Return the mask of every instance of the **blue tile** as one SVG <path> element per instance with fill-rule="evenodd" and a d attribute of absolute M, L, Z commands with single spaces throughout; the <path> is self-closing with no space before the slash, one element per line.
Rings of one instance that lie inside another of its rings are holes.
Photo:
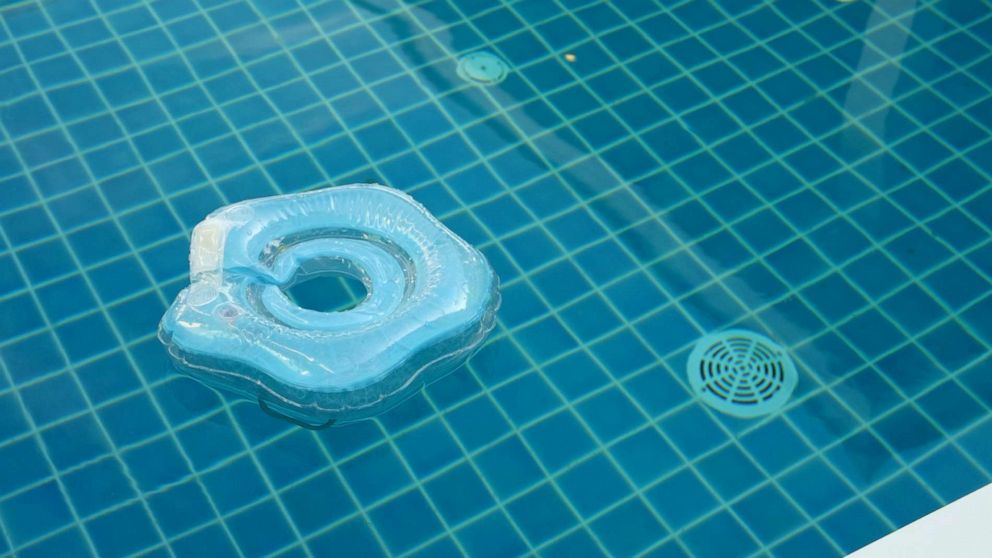
<path fill-rule="evenodd" d="M 312 151 L 318 163 L 330 175 L 334 176 L 351 171 L 367 163 L 365 156 L 361 154 L 354 142 L 347 138 L 340 138 Z"/>
<path fill-rule="evenodd" d="M 920 341 L 924 348 L 931 352 L 936 360 L 944 369 L 952 372 L 958 370 L 974 361 L 985 353 L 987 349 L 981 342 L 976 339 L 956 321 L 948 321 L 923 337 Z"/>
<path fill-rule="evenodd" d="M 482 381 L 488 385 L 494 385 L 517 375 L 529 369 L 530 365 L 525 356 L 507 337 L 486 343 L 471 359 L 470 364 Z"/>
<path fill-rule="evenodd" d="M 518 186 L 536 179 L 549 170 L 534 151 L 525 147 L 518 147 L 491 159 L 491 164 L 496 175 L 508 186 L 513 187 Z"/>
<path fill-rule="evenodd" d="M 897 470 L 899 466 L 896 455 L 886 448 L 876 436 L 867 430 L 863 430 L 846 439 L 827 453 L 827 457 L 850 482 L 860 489 L 865 489 L 876 484 Z M 880 423 L 876 428 L 889 443 L 894 446 L 887 438 Z"/>
<path fill-rule="evenodd" d="M 647 176 L 657 168 L 656 161 L 646 150 L 633 140 L 628 141 L 611 148 L 603 154 L 605 160 L 623 180 L 633 180 Z"/>
<path fill-rule="evenodd" d="M 563 261 L 546 268 L 532 276 L 532 281 L 550 303 L 556 306 L 561 306 L 579 297 L 589 291 L 592 287 L 588 281 L 583 277 L 576 266 L 569 261 Z"/>
<path fill-rule="evenodd" d="M 750 216 L 735 225 L 734 229 L 755 252 L 764 252 L 781 245 L 794 235 L 792 231 L 783 220 L 769 210 L 765 210 Z"/>
<path fill-rule="evenodd" d="M 530 321 L 537 317 L 548 313 L 548 308 L 538 297 L 537 292 L 526 283 L 519 282 L 502 290 L 503 302 L 500 308 L 500 317 L 503 323 L 511 327 Z"/>
<path fill-rule="evenodd" d="M 824 382 L 828 383 L 840 378 L 844 378 L 864 366 L 865 362 L 843 339 L 834 333 L 828 332 L 807 342 L 794 350 L 794 355 Z"/>
<path fill-rule="evenodd" d="M 425 392 L 433 403 L 441 410 L 448 410 L 480 393 L 482 389 L 481 383 L 471 374 L 451 374 L 426 387 Z"/>
<path fill-rule="evenodd" d="M 939 265 L 949 257 L 949 251 L 939 243 L 930 235 L 918 228 L 915 228 L 888 243 L 887 247 L 892 255 L 908 268 L 915 273 L 922 273 Z"/>
<path fill-rule="evenodd" d="M 609 299 L 624 317 L 629 320 L 636 319 L 666 303 L 668 299 L 651 281 L 646 274 L 639 272 L 621 280 L 607 289 L 606 294 Z M 609 268 L 615 268 L 611 264 Z"/>
<path fill-rule="evenodd" d="M 62 477 L 69 499 L 79 516 L 85 517 L 105 510 L 135 497 L 135 492 L 119 460 L 109 457 L 91 464 Z"/>
<path fill-rule="evenodd" d="M 475 460 L 482 474 L 498 496 L 505 499 L 538 482 L 544 477 L 537 463 L 518 437 L 514 436 L 507 439 L 479 454 Z"/>
<path fill-rule="evenodd" d="M 256 555 L 268 554 L 290 543 L 295 539 L 290 526 L 273 500 L 266 500 L 227 519 L 226 522 L 239 548 L 247 554 Z"/>
<path fill-rule="evenodd" d="M 396 554 L 410 549 L 420 543 L 438 534 L 443 528 L 441 524 L 421 492 L 417 490 L 413 490 L 394 498 L 369 513 L 370 518 L 389 549 Z"/>
<path fill-rule="evenodd" d="M 77 267 L 64 242 L 58 238 L 43 242 L 22 250 L 18 254 L 21 264 L 29 279 L 37 283 L 63 276 L 76 271 Z"/>
<path fill-rule="evenodd" d="M 905 339 L 892 323 L 876 310 L 869 309 L 853 318 L 841 326 L 841 332 L 849 339 L 853 346 L 860 350 L 868 357 L 873 358 L 895 349 Z"/>
<path fill-rule="evenodd" d="M 550 471 L 556 471 L 572 464 L 580 457 L 594 449 L 595 443 L 583 427 L 573 415 L 567 411 L 562 411 L 528 428 L 524 434 L 538 458 Z"/>
<path fill-rule="evenodd" d="M 193 480 L 189 480 L 168 489 L 151 497 L 148 504 L 151 509 L 158 527 L 167 535 L 174 535 L 208 522 L 213 519 L 214 515 L 207 497 L 199 483 Z"/>
<path fill-rule="evenodd" d="M 50 469 L 45 460 L 42 448 L 32 436 L 0 447 L 0 455 L 9 466 L 8 472 L 0 482 L 0 494 L 5 495 L 30 485 L 50 475 Z"/>
<path fill-rule="evenodd" d="M 653 507 L 669 526 L 677 530 L 684 527 L 713 510 L 718 506 L 717 500 L 701 481 L 697 474 L 689 469 L 684 469 L 651 488 L 645 495 Z"/>
<path fill-rule="evenodd" d="M 36 425 L 41 426 L 87 409 L 87 404 L 79 388 L 71 376 L 66 373 L 60 373 L 41 382 L 21 388 L 21 396 L 24 406 Z"/>
<path fill-rule="evenodd" d="M 582 555 L 583 556 L 605 556 L 591 536 L 590 532 L 584 529 L 579 529 L 561 538 L 546 548 L 542 555 L 553 557 L 562 557 Z"/>
<path fill-rule="evenodd" d="M 671 253 L 679 247 L 679 243 L 667 229 L 659 222 L 655 220 L 649 220 L 629 228 L 620 233 L 619 237 L 623 245 L 636 257 L 642 261 L 650 261 Z M 634 264 L 632 262 L 623 268 L 628 269 L 634 268 Z"/>
<path fill-rule="evenodd" d="M 879 538 L 887 533 L 888 529 L 883 519 L 861 501 L 855 501 L 827 517 L 822 522 L 823 530 L 841 547 L 844 552 L 852 552 Z"/>
<path fill-rule="evenodd" d="M 854 430 L 858 423 L 855 417 L 834 397 L 826 393 L 821 393 L 805 401 L 801 405 L 790 410 L 788 414 L 797 427 L 815 446 L 822 447 L 827 445 L 844 436 Z"/>
<path fill-rule="evenodd" d="M 58 424 L 42 432 L 41 437 L 45 444 L 49 455 L 54 465 L 61 470 L 109 453 L 112 449 L 109 442 L 92 414 L 86 414 L 81 416 Z"/>
<path fill-rule="evenodd" d="M 936 452 L 919 463 L 914 468 L 921 478 L 945 503 L 949 503 L 975 490 L 988 483 L 988 476 L 980 471 L 970 460 L 957 449 L 949 445 L 945 445 Z"/>
<path fill-rule="evenodd" d="M 17 268 L 14 258 L 10 254 L 0 257 L 0 293 L 5 295 L 21 289 L 25 287 L 24 281 L 20 272 Z"/>
<path fill-rule="evenodd" d="M 270 164 L 266 167 L 277 184 L 286 191 L 299 191 L 316 185 L 324 181 L 323 176 L 311 158 L 305 154 L 298 154 Z"/>
<path fill-rule="evenodd" d="M 651 428 L 646 428 L 633 435 L 620 441 L 610 448 L 610 452 L 630 479 L 638 485 L 643 486 L 673 470 L 681 464 L 681 460 L 676 452 L 671 446 L 657 431 Z"/>
<path fill-rule="evenodd" d="M 144 29 L 155 25 L 155 19 L 149 8 L 142 6 L 138 6 L 115 14 L 109 17 L 109 22 L 116 31 L 121 34 L 127 34 Z"/>
<path fill-rule="evenodd" d="M 820 458 L 814 458 L 783 476 L 780 481 L 780 485 L 796 502 L 809 515 L 816 517 L 836 507 L 855 494 Z"/>
<path fill-rule="evenodd" d="M 584 249 L 574 256 L 573 260 L 578 264 L 594 283 L 601 285 L 614 280 L 634 269 L 636 265 L 631 258 L 625 253 L 617 242 L 608 239 Z M 611 287 L 613 291 L 620 287 Z M 649 305 L 648 310 L 654 308 Z"/>
<path fill-rule="evenodd" d="M 628 398 L 616 389 L 609 389 L 581 403 L 578 407 L 578 412 L 589 425 L 594 434 L 602 441 L 607 442 L 615 439 L 639 427 L 643 422 L 644 418 Z"/>
<path fill-rule="evenodd" d="M 664 536 L 666 530 L 655 518 L 645 504 L 640 499 L 632 499 L 602 516 L 592 523 L 591 528 L 609 552 L 617 556 L 630 556 L 636 554 Z"/>
<path fill-rule="evenodd" d="M 975 399 L 962 389 L 958 383 L 951 381 L 946 381 L 936 386 L 930 391 L 918 399 L 917 403 L 926 415 L 938 425 L 945 432 L 952 434 L 970 425 L 983 416 L 984 412 L 981 406 Z"/>
<path fill-rule="evenodd" d="M 734 517 L 725 511 L 717 514 L 691 529 L 683 535 L 683 539 L 688 547 L 700 558 L 710 558 L 740 556 L 748 556 L 758 548 L 757 544 Z"/>
<path fill-rule="evenodd" d="M 16 246 L 34 241 L 53 235 L 55 231 L 53 224 L 42 207 L 34 206 L 6 215 L 0 219 L 0 225 L 11 243 Z"/>
<path fill-rule="evenodd" d="M 473 450 L 493 441 L 502 435 L 510 431 L 510 427 L 489 398 L 479 397 L 465 405 L 450 412 L 447 417 L 448 421 L 459 440 L 467 449 Z"/>
<path fill-rule="evenodd" d="M 573 337 L 555 317 L 548 317 L 524 328 L 517 333 L 516 337 L 524 349 L 528 351 L 537 362 L 541 363 L 556 357 L 572 349 L 578 345 L 577 341 Z"/>
<path fill-rule="evenodd" d="M 190 471 L 188 466 L 175 443 L 169 437 L 163 437 L 128 450 L 123 453 L 122 457 L 139 489 L 146 492 L 177 481 L 189 475 Z"/>
<path fill-rule="evenodd" d="M 108 215 L 108 210 L 99 198 L 95 189 L 85 188 L 67 196 L 50 201 L 48 206 L 56 220 L 63 230 L 70 229 L 102 219 Z M 61 176 L 58 180 L 61 182 Z"/>
<path fill-rule="evenodd" d="M 815 252 L 810 244 L 802 240 L 797 240 L 783 247 L 768 255 L 766 261 L 777 271 L 782 275 L 784 279 L 794 286 L 798 286 L 823 273 L 827 268 L 827 263 Z"/>
<path fill-rule="evenodd" d="M 300 478 L 304 478 L 329 465 L 313 436 L 303 431 L 297 431 L 255 452 L 268 478 L 276 488 L 280 488 Z"/>
<path fill-rule="evenodd" d="M 137 260 L 131 256 L 126 258 L 115 260 L 90 270 L 88 274 L 97 294 L 104 303 L 113 302 L 147 288 L 151 286 L 143 270 Z"/>
<path fill-rule="evenodd" d="M 558 479 L 558 484 L 565 496 L 579 514 L 583 517 L 590 517 L 630 494 L 632 489 L 612 464 L 601 453 L 590 459 L 571 468 Z"/>
<path fill-rule="evenodd" d="M 396 444 L 409 466 L 418 477 L 426 476 L 462 457 L 462 452 L 456 445 L 454 440 L 440 421 L 434 420 L 396 438 Z"/>
<path fill-rule="evenodd" d="M 60 118 L 64 121 L 69 121 L 107 110 L 100 99 L 95 88 L 90 83 L 82 83 L 48 91 L 47 95 Z"/>
<path fill-rule="evenodd" d="M 24 432 L 28 429 L 28 425 L 19 403 L 13 393 L 8 393 L 0 397 L 0 441 L 5 441 L 15 436 Z"/>
<path fill-rule="evenodd" d="M 543 373 L 565 397 L 572 399 L 579 397 L 603 385 L 609 381 L 605 372 L 591 358 L 587 352 L 579 351 L 544 367 Z"/>
<path fill-rule="evenodd" d="M 203 476 L 203 481 L 211 499 L 222 513 L 227 513 L 259 499 L 268 494 L 269 490 L 265 484 L 257 468 L 249 457 L 241 457 Z"/>
<path fill-rule="evenodd" d="M 518 425 L 527 423 L 560 407 L 563 403 L 553 392 L 548 384 L 539 373 L 533 372 L 525 375 L 501 387 L 493 392 L 493 396 L 498 404 L 502 407 L 512 421 Z"/>
<path fill-rule="evenodd" d="M 948 159 L 951 155 L 951 151 L 928 133 L 921 132 L 895 146 L 894 150 L 906 160 L 908 164 L 918 171 L 923 172 Z"/>
<path fill-rule="evenodd" d="M 180 219 L 186 227 L 191 228 L 223 203 L 213 189 L 204 187 L 199 189 L 188 191 L 174 198 L 173 199 L 173 206 Z"/>
<path fill-rule="evenodd" d="M 339 466 L 344 477 L 360 501 L 366 505 L 378 500 L 403 487 L 409 482 L 409 476 L 396 454 L 388 445 L 381 445 Z"/>
<path fill-rule="evenodd" d="M 980 227 L 972 218 L 957 210 L 951 210 L 932 221 L 932 229 L 937 236 L 958 250 L 964 250 L 973 246 L 981 240 Z"/>
<path fill-rule="evenodd" d="M 928 492 L 926 488 L 909 473 L 903 473 L 881 485 L 869 495 L 870 501 L 897 527 L 903 526 L 935 510 L 940 504 L 938 500 Z"/>
<path fill-rule="evenodd" d="M 493 557 L 523 554 L 528 549 L 503 513 L 495 511 L 475 521 L 459 531 L 457 537 L 465 548 L 472 556 Z"/>
<path fill-rule="evenodd" d="M 247 167 L 251 164 L 251 159 L 240 144 L 232 138 L 228 137 L 196 148 L 196 152 L 200 160 L 204 162 L 207 172 L 214 177 L 222 176 Z"/>
<path fill-rule="evenodd" d="M 693 404 L 662 420 L 661 427 L 683 454 L 690 458 L 694 458 L 718 446 L 727 440 L 727 436 L 701 406 Z"/>
<path fill-rule="evenodd" d="M 561 312 L 562 319 L 577 337 L 584 342 L 592 341 L 614 330 L 622 325 L 621 319 L 608 305 L 606 301 L 602 296 L 594 294 L 585 297 Z"/>
<path fill-rule="evenodd" d="M 14 137 L 18 137 L 42 130 L 56 123 L 53 115 L 40 95 L 35 95 L 30 97 L 17 101 L 6 106 L 0 121 L 8 132 Z"/>
<path fill-rule="evenodd" d="M 779 418 L 773 420 L 750 432 L 741 438 L 741 443 L 748 452 L 764 469 L 773 474 L 777 473 L 794 464 L 811 454 L 810 448 L 806 445 L 795 431 L 783 420 Z"/>
<path fill-rule="evenodd" d="M 6 365 L 13 378 L 37 377 L 62 368 L 65 364 L 52 335 L 46 331 L 23 339 L 0 348 L 0 357 Z M 7 307 L 12 311 L 24 312 L 20 306 L 12 304 Z"/>
<path fill-rule="evenodd" d="M 654 368 L 627 381 L 628 388 L 636 400 L 652 415 L 659 415 L 685 400 L 686 393 L 684 388 L 672 379 L 664 369 Z M 597 354 L 608 366 L 609 371 L 616 377 L 622 377 L 654 361 L 654 358 L 643 345 L 628 332 L 621 332 L 600 344 Z"/>
<path fill-rule="evenodd" d="M 873 368 L 868 368 L 851 376 L 835 388 L 835 392 L 843 399 L 852 410 L 866 420 L 871 420 L 886 412 L 903 401 L 903 397 Z"/>
<path fill-rule="evenodd" d="M 763 480 L 764 476 L 750 460 L 747 455 L 735 446 L 730 445 L 702 459 L 697 465 L 698 470 L 725 501 L 731 500 L 753 487 Z"/>
<path fill-rule="evenodd" d="M 104 97 L 112 106 L 123 106 L 151 95 L 140 74 L 136 70 L 129 69 L 98 78 L 96 83 Z M 134 128 L 130 131 L 135 131 L 139 127 L 138 122 L 160 121 L 159 113 L 157 105 L 148 104 L 129 107 L 121 113 L 121 119 L 126 127 Z"/>
<path fill-rule="evenodd" d="M 947 315 L 945 310 L 936 302 L 932 296 L 915 283 L 911 283 L 888 298 L 882 303 L 884 310 L 900 325 L 912 333 L 917 333 L 933 325 Z"/>
<path fill-rule="evenodd" d="M 736 322 L 746 314 L 746 310 L 736 302 L 725 288 L 716 284 L 712 284 L 691 295 L 683 301 L 683 306 L 699 324 L 704 331 L 712 331 L 724 328 Z"/>
<path fill-rule="evenodd" d="M 222 414 L 215 414 L 196 422 L 177 432 L 178 439 L 185 452 L 195 469 L 202 470 L 244 451 L 244 445 L 229 418 Z"/>
<path fill-rule="evenodd" d="M 360 518 L 356 518 L 340 525 L 312 540 L 309 544 L 316 554 L 328 555 L 340 552 L 345 548 L 347 552 L 363 556 L 373 557 L 386 555 L 365 521 Z"/>
<path fill-rule="evenodd" d="M 771 485 L 766 485 L 745 497 L 733 506 L 735 512 L 761 542 L 765 544 L 770 544 L 785 534 L 801 526 L 805 521 L 801 513 L 786 497 L 779 489 Z"/>
<path fill-rule="evenodd" d="M 878 369 L 883 373 L 906 394 L 912 396 L 932 385 L 945 375 L 938 366 L 922 352 L 918 346 L 910 344 L 903 347 L 878 362 Z"/>
<path fill-rule="evenodd" d="M 207 179 L 204 172 L 190 154 L 186 153 L 179 154 L 157 162 L 149 168 L 160 186 L 166 193 L 174 193 L 200 184 Z"/>
<path fill-rule="evenodd" d="M 55 555 L 72 556 L 93 556 L 89 544 L 78 526 L 60 532 L 41 541 L 21 549 L 19 555 L 28 558 L 42 558 Z M 2 544 L 0 540 L 0 549 L 5 549 Z"/>
<path fill-rule="evenodd" d="M 150 398 L 145 394 L 138 394 L 99 410 L 99 415 L 115 445 L 122 446 L 137 442 L 148 438 L 164 430 L 164 426 Z"/>
<path fill-rule="evenodd" d="M 71 522 L 72 515 L 58 486 L 53 480 L 0 502 L 0 518 L 4 523 L 5 529 L 14 545 L 21 545 L 46 533 L 57 529 Z"/>
<path fill-rule="evenodd" d="M 84 156 L 87 165 L 95 178 L 99 180 L 125 172 L 138 166 L 138 157 L 128 144 L 122 140 L 88 152 Z M 113 185 L 113 178 L 109 181 Z M 112 187 L 110 192 L 115 193 Z"/>
<path fill-rule="evenodd" d="M 780 558 L 838 558 L 843 556 L 823 534 L 817 529 L 810 527 L 794 535 L 775 547 L 775 557 Z"/>
<path fill-rule="evenodd" d="M 428 495 L 446 522 L 450 525 L 457 525 L 465 520 L 490 508 L 493 504 L 493 500 L 479 475 L 468 464 L 461 464 L 426 484 L 425 489 Z"/>
<path fill-rule="evenodd" d="M 669 307 L 651 316 L 637 326 L 638 331 L 644 336 L 646 340 L 659 355 L 667 355 L 678 349 L 682 348 L 694 341 L 701 335 L 699 331 L 676 307 Z"/>
<path fill-rule="evenodd" d="M 574 525 L 578 520 L 569 509 L 565 501 L 554 490 L 547 482 L 507 505 L 506 509 L 532 545 L 536 546 L 548 540 Z"/>
<path fill-rule="evenodd" d="M 172 542 L 172 547 L 177 556 L 184 558 L 192 558 L 201 553 L 208 553 L 212 556 L 225 557 L 233 557 L 238 555 L 230 538 L 221 526 L 216 523 L 179 538 Z"/>

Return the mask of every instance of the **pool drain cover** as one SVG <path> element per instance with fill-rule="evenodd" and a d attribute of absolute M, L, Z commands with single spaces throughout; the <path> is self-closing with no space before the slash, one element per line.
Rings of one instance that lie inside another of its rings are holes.
<path fill-rule="evenodd" d="M 494 54 L 484 51 L 480 51 L 464 56 L 458 60 L 457 73 L 463 80 L 483 85 L 493 85 L 502 82 L 510 71 L 507 64 L 500 58 Z"/>
<path fill-rule="evenodd" d="M 738 417 L 750 418 L 774 412 L 783 406 L 790 397 L 797 383 L 797 372 L 791 359 L 780 346 L 760 334 L 743 330 L 732 330 L 704 337 L 697 343 L 688 360 L 687 370 L 689 382 L 694 394 L 716 410 Z"/>

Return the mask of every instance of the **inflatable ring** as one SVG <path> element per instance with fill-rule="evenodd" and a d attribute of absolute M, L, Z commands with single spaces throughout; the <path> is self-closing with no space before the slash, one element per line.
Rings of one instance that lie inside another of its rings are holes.
<path fill-rule="evenodd" d="M 265 411 L 310 428 L 362 419 L 381 413 L 422 387 L 462 365 L 493 327 L 500 300 L 497 276 L 482 254 L 441 224 L 421 205 L 403 192 L 378 185 L 351 185 L 234 203 L 215 211 L 193 229 L 190 254 L 190 285 L 181 291 L 160 322 L 159 335 L 178 369 L 206 384 L 257 401 Z M 355 307 L 341 312 L 323 312 L 302 308 L 290 300 L 285 291 L 294 284 L 320 274 L 346 275 L 362 281 L 369 295 Z"/>

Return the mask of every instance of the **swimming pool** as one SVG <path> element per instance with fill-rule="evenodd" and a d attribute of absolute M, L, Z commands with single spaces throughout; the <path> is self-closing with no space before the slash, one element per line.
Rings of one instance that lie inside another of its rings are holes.
<path fill-rule="evenodd" d="M 992 241 L 992 14 L 983 2 L 742 2 L 395 0 L 41 0 L 0 7 L 0 522 L 0 553 L 30 556 L 218 555 L 469 555 L 840 556 L 990 482 L 992 471 Z M 188 232 L 208 212 L 234 200 L 370 180 L 406 190 L 486 255 L 501 277 L 503 297 L 497 328 L 469 364 L 377 420 L 313 433 L 270 418 L 252 404 L 227 399 L 172 371 L 154 330 L 167 305 L 187 282 Z M 722 412 L 690 393 L 685 364 L 698 338 L 730 329 L 761 333 L 785 349 L 797 369 L 795 390 L 779 410 L 747 420 Z M 458 73 L 458 59 L 483 50 L 507 66 L 502 81 L 474 83 Z"/>

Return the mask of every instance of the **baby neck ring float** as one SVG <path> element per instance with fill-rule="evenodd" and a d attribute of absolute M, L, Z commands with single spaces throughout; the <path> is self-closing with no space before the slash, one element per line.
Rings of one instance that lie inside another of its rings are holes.
<path fill-rule="evenodd" d="M 352 185 L 238 202 L 215 211 L 193 229 L 190 254 L 190 285 L 179 294 L 160 322 L 159 336 L 179 370 L 206 384 L 257 401 L 264 411 L 311 429 L 375 416 L 464 363 L 493 328 L 500 299 L 497 276 L 481 253 L 453 233 L 406 193 L 379 185 Z M 341 312 L 321 312 L 297 306 L 284 292 L 295 283 L 325 274 L 349 276 L 362 282 L 369 295 L 355 307 Z"/>

